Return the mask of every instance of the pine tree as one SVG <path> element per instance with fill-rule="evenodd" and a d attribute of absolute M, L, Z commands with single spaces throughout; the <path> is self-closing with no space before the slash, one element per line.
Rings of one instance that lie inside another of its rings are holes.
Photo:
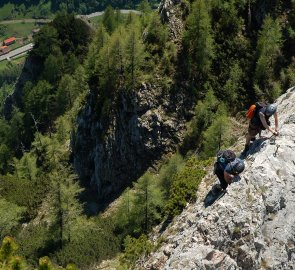
<path fill-rule="evenodd" d="M 32 88 L 29 92 L 25 93 L 24 101 L 25 107 L 25 112 L 28 114 L 29 118 L 32 114 L 35 117 L 37 117 L 41 127 L 45 127 L 47 123 L 52 121 L 54 116 L 55 112 L 51 107 L 51 97 L 53 93 L 53 87 L 48 82 L 44 80 L 40 80 L 37 84 L 37 85 Z"/>
<path fill-rule="evenodd" d="M 44 67 L 43 74 L 44 79 L 48 81 L 49 83 L 54 84 L 59 80 L 62 75 L 63 67 L 63 57 L 61 53 L 60 53 L 56 56 L 55 56 L 51 54 L 47 57 L 44 63 Z"/>

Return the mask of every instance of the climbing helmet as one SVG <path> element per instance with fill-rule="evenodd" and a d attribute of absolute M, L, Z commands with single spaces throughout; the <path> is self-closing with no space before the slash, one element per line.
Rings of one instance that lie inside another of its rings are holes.
<path fill-rule="evenodd" d="M 269 104 L 266 106 L 265 113 L 267 116 L 271 116 L 275 113 L 277 109 L 277 105 L 275 104 Z"/>

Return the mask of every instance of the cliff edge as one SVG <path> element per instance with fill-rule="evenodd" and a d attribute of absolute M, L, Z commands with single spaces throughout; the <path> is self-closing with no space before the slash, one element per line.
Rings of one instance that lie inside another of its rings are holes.
<path fill-rule="evenodd" d="M 295 120 L 295 86 L 277 100 L 280 126 L 280 134 L 274 141 L 267 139 L 271 136 L 266 132 L 262 135 L 267 138 L 256 140 L 250 150 L 250 154 L 246 160 L 246 170 L 242 173 L 240 181 L 229 186 L 228 191 L 222 198 L 209 207 L 205 208 L 203 200 L 210 189 L 213 175 L 207 175 L 199 189 L 197 203 L 188 206 L 164 231 L 156 233 L 154 237 L 155 242 L 160 236 L 165 241 L 159 250 L 152 254 L 138 265 L 136 269 L 188 269 L 205 270 L 214 269 L 241 269 L 245 270 L 264 269 L 295 269 Z M 244 142 L 244 138 L 240 138 L 240 147 Z"/>

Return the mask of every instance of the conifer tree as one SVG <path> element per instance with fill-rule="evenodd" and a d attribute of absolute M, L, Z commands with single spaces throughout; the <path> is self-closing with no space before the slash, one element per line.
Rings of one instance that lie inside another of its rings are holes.
<path fill-rule="evenodd" d="M 181 155 L 180 154 L 176 154 L 170 158 L 168 163 L 161 167 L 159 177 L 159 183 L 162 188 L 164 197 L 167 200 L 169 198 L 171 189 L 173 176 L 181 169 L 184 163 L 184 161 Z"/>
<path fill-rule="evenodd" d="M 153 178 L 151 174 L 147 173 L 139 179 L 137 183 L 134 184 L 135 189 L 134 200 L 133 204 L 134 206 L 133 218 L 136 225 L 134 231 L 135 234 L 147 233 L 150 229 L 152 225 L 159 221 L 161 214 L 159 211 L 163 202 L 163 194 L 158 185 L 156 185 L 155 178 Z"/>
<path fill-rule="evenodd" d="M 18 256 L 15 255 L 16 252 L 18 248 L 18 246 L 15 242 L 13 238 L 7 236 L 3 239 L 2 244 L 0 250 L 0 269 L 3 270 L 22 270 L 26 269 L 25 264 L 22 258 Z"/>
<path fill-rule="evenodd" d="M 78 194 L 80 194 L 83 189 L 80 188 L 76 180 L 76 177 L 66 167 L 60 166 L 59 168 L 51 172 L 49 176 L 53 186 L 52 195 L 52 216 L 54 220 L 54 225 L 52 228 L 54 232 L 58 233 L 57 237 L 59 245 L 62 250 L 64 244 L 71 242 L 72 238 L 75 238 L 75 235 L 73 234 L 75 225 L 78 222 L 83 210 L 82 207 L 77 198 Z"/>
<path fill-rule="evenodd" d="M 268 101 L 272 101 L 278 97 L 280 90 L 275 87 L 276 86 L 275 81 L 276 77 L 275 70 L 277 67 L 277 61 L 280 54 L 281 54 L 282 38 L 281 26 L 278 20 L 274 20 L 268 15 L 264 20 L 261 31 L 259 33 L 259 37 L 257 43 L 257 60 L 255 74 L 255 81 L 254 79 L 257 94 L 262 98 L 266 98 Z"/>
<path fill-rule="evenodd" d="M 141 65 L 143 64 L 144 54 L 144 46 L 140 36 L 139 27 L 138 23 L 134 23 L 130 28 L 128 38 L 126 44 L 126 72 L 125 72 L 127 79 L 127 86 L 132 88 L 134 87 L 140 73 Z"/>
<path fill-rule="evenodd" d="M 229 118 L 227 116 L 225 107 L 222 103 L 218 109 L 215 116 L 213 121 L 209 128 L 205 131 L 203 135 L 204 139 L 203 151 L 201 156 L 206 159 L 206 158 L 210 157 L 215 156 L 218 151 L 219 150 L 223 147 L 227 147 L 231 142 L 230 143 L 231 126 Z"/>
<path fill-rule="evenodd" d="M 13 203 L 9 202 L 0 196 L 0 217 L 1 215 L 0 224 L 0 236 L 1 240 L 5 235 L 11 234 L 11 232 L 19 223 L 21 219 L 25 209 L 22 207 L 20 207 Z"/>
<path fill-rule="evenodd" d="M 102 24 L 97 30 L 94 38 L 89 48 L 89 52 L 88 52 L 86 64 L 87 66 L 87 71 L 90 77 L 92 77 L 94 74 L 95 70 L 95 62 L 98 57 L 98 55 L 100 51 L 104 46 L 107 42 L 109 38 L 109 36 L 104 26 Z"/>
<path fill-rule="evenodd" d="M 151 17 L 152 9 L 150 5 L 149 1 L 145 0 L 142 0 L 139 5 L 138 8 L 139 11 L 141 11 L 141 19 L 143 26 L 147 26 L 148 22 L 149 22 Z"/>
<path fill-rule="evenodd" d="M 189 56 L 187 65 L 188 67 L 189 77 L 195 81 L 199 84 L 204 82 L 208 76 L 209 72 L 210 72 L 212 60 L 214 56 L 214 43 L 209 12 L 209 3 L 204 0 L 197 0 L 192 7 L 192 11 L 187 20 L 187 30 L 184 35 L 184 39 L 185 45 L 188 51 Z"/>
<path fill-rule="evenodd" d="M 238 95 L 243 91 L 242 78 L 243 73 L 238 63 L 236 62 L 230 69 L 229 76 L 228 80 L 226 82 L 223 88 L 223 92 L 224 96 L 223 100 L 230 105 L 231 109 L 237 108 L 236 107 L 241 104 L 237 104 Z"/>
<path fill-rule="evenodd" d="M 14 159 L 14 163 L 16 172 L 19 180 L 22 179 L 28 180 L 32 182 L 37 180 L 37 172 L 38 172 L 36 164 L 37 159 L 35 155 L 32 155 L 34 154 L 30 152 L 28 153 L 24 153 L 21 159 L 19 160 L 18 161 L 15 157 Z"/>
<path fill-rule="evenodd" d="M 108 32 L 108 33 L 112 33 L 115 29 L 117 25 L 116 21 L 116 17 L 114 9 L 110 6 L 108 6 L 105 11 L 103 15 L 103 17 L 102 22 L 104 26 Z"/>
<path fill-rule="evenodd" d="M 101 88 L 101 93 L 100 93 L 104 100 L 107 98 L 112 99 L 113 95 L 118 89 L 124 85 L 124 75 L 126 67 L 126 63 L 124 51 L 125 46 L 125 42 L 124 37 L 126 33 L 124 29 L 119 27 L 113 34 L 104 47 L 100 50 L 99 56 L 96 60 L 96 67 L 95 69 L 98 75 L 99 79 L 99 85 Z"/>
<path fill-rule="evenodd" d="M 50 109 L 53 109 L 49 106 L 51 105 L 50 99 L 53 93 L 53 87 L 48 82 L 44 80 L 40 80 L 35 87 L 25 94 L 24 101 L 25 107 L 25 111 L 28 115 L 28 116 L 32 115 L 35 117 L 37 117 L 41 127 L 47 125 L 48 121 L 53 119 L 53 114 L 56 113 Z"/>
<path fill-rule="evenodd" d="M 116 233 L 117 233 L 124 236 L 124 235 L 131 234 L 134 226 L 134 224 L 132 224 L 131 211 L 133 206 L 132 203 L 133 199 L 133 195 L 129 187 L 124 192 L 121 197 L 120 203 L 116 212 L 115 219 L 115 227 Z"/>
<path fill-rule="evenodd" d="M 71 75 L 65 74 L 62 78 L 59 83 L 58 89 L 56 93 L 56 98 L 59 115 L 65 112 L 68 108 L 72 106 L 75 96 L 76 98 L 77 92 L 76 85 L 74 80 Z"/>
<path fill-rule="evenodd" d="M 63 64 L 63 57 L 61 53 L 59 53 L 58 56 L 57 56 L 50 54 L 46 59 L 44 63 L 43 77 L 49 82 L 49 83 L 54 84 L 59 80 L 62 74 Z"/>

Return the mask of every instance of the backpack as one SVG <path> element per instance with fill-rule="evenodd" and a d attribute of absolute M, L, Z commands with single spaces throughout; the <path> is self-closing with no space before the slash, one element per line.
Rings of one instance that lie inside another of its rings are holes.
<path fill-rule="evenodd" d="M 217 159 L 214 165 L 214 169 L 213 171 L 215 175 L 217 172 L 217 170 L 223 170 L 226 166 L 226 165 L 234 160 L 235 160 L 236 156 L 234 152 L 230 150 L 226 150 L 222 151 L 219 151 L 217 154 Z"/>
<path fill-rule="evenodd" d="M 247 118 L 251 119 L 256 115 L 258 114 L 259 110 L 266 106 L 267 105 L 261 102 L 256 102 L 255 104 L 251 105 L 249 109 L 246 114 Z"/>
<path fill-rule="evenodd" d="M 217 162 L 225 165 L 233 161 L 236 157 L 235 153 L 231 150 L 225 150 L 223 151 L 219 151 L 217 154 Z"/>

